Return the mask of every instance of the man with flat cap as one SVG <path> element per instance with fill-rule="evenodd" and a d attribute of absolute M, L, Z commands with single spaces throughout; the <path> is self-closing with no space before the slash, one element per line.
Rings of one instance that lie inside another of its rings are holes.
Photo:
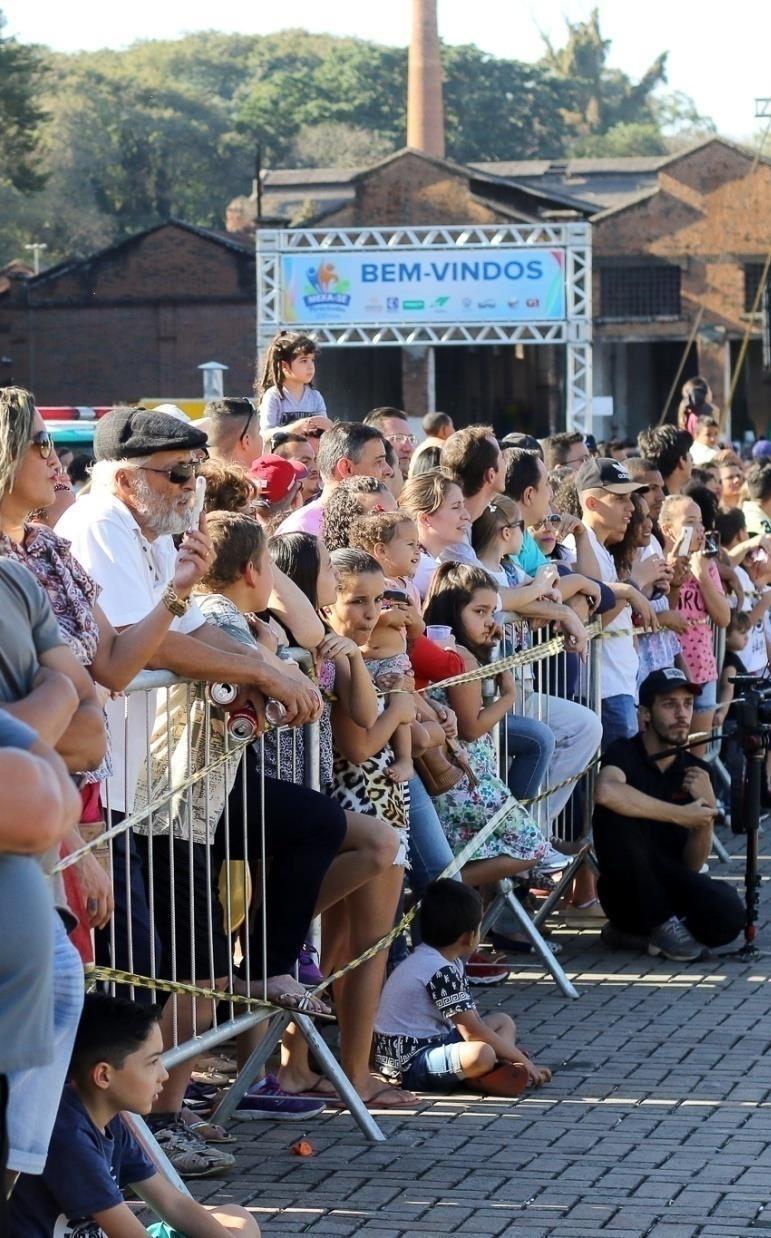
<path fill-rule="evenodd" d="M 716 804 L 707 766 L 686 747 L 691 727 L 694 695 L 700 690 L 676 667 L 652 671 L 639 687 L 641 732 L 632 738 L 619 738 L 606 749 L 596 787 L 593 832 L 600 873 L 597 892 L 609 922 L 602 931 L 602 940 L 611 947 L 643 950 L 678 962 L 699 959 L 707 948 L 717 948 L 732 942 L 742 930 L 745 913 L 737 893 L 730 884 L 700 872 L 710 853 Z"/>
<path fill-rule="evenodd" d="M 615 459 L 589 457 L 574 476 L 582 511 L 582 519 L 604 583 L 609 586 L 616 599 L 616 609 L 603 614 L 604 631 L 618 634 L 604 639 L 601 652 L 602 666 L 602 710 L 603 746 L 607 747 L 614 739 L 634 737 L 638 729 L 636 707 L 639 661 L 631 631 L 636 621 L 655 630 L 659 626 L 648 599 L 629 581 L 619 581 L 616 565 L 608 546 L 623 539 L 634 509 L 629 495 L 644 488 L 644 483 L 633 481 L 623 464 Z"/>

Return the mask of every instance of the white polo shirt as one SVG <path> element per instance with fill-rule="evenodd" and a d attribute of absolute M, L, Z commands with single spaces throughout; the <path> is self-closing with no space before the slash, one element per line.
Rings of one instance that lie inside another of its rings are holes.
<path fill-rule="evenodd" d="M 157 605 L 166 586 L 173 579 L 176 551 L 171 536 L 162 536 L 151 542 L 145 538 L 130 509 L 113 495 L 100 489 L 80 497 L 62 516 L 55 530 L 71 543 L 73 553 L 100 586 L 99 604 L 113 626 L 119 628 L 138 623 Z M 157 693 L 135 693 L 108 702 L 106 710 L 112 738 L 113 774 L 106 784 L 111 808 L 132 812 L 138 774 L 147 754 L 147 727 L 151 732 L 155 717 Z M 193 601 L 184 617 L 172 619 L 171 630 L 190 634 L 206 621 Z"/>

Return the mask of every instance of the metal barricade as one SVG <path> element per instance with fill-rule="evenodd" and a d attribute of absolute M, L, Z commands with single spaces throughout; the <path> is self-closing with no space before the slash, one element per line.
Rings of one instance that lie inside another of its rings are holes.
<path fill-rule="evenodd" d="M 214 1121 L 230 1116 L 279 1043 L 289 1023 L 294 1022 L 368 1139 L 385 1138 L 305 1010 L 277 1008 L 268 992 L 268 946 L 271 930 L 266 887 L 269 853 L 266 847 L 266 773 L 319 789 L 319 725 L 276 729 L 252 742 L 238 742 L 229 733 L 222 710 L 212 705 L 205 685 L 183 680 L 167 672 L 144 672 L 110 708 L 114 747 L 126 757 L 107 787 L 105 829 L 99 840 L 103 860 L 113 876 L 117 911 L 97 942 L 96 979 L 141 1001 L 163 999 L 164 1064 L 171 1072 L 235 1036 L 239 1039 L 239 1073 L 212 1115 Z M 502 882 L 491 913 L 507 905 L 564 994 L 578 995 L 538 928 L 554 903 L 552 895 L 534 921 L 513 894 L 510 882 Z M 531 667 L 516 665 L 517 712 L 548 721 L 551 700 L 546 679 L 536 686 Z M 580 691 L 599 702 L 599 640 L 594 640 Z M 530 641 L 530 627 L 507 617 L 505 655 Z M 542 668 L 556 656 L 558 681 L 565 673 L 565 655 L 546 645 L 548 628 L 534 633 L 533 645 L 544 646 Z M 165 1158 L 140 1118 L 133 1127 L 161 1166 Z M 549 819 L 549 801 L 537 796 L 534 806 L 547 836 L 556 826 Z M 506 720 L 499 728 L 501 770 L 505 778 L 509 759 Z M 568 881 L 583 857 L 571 860 Z M 296 651 L 298 661 L 311 660 L 305 651 Z"/>
<path fill-rule="evenodd" d="M 558 651 L 546 649 L 550 634 L 547 625 L 534 628 L 515 614 L 502 614 L 501 619 L 503 634 L 500 653 L 504 658 L 520 649 L 543 650 L 543 657 L 515 667 L 515 706 L 497 729 L 500 776 L 508 784 L 518 721 L 527 718 L 549 725 L 550 713 L 557 710 L 558 698 L 567 698 L 569 690 L 568 657 L 563 645 Z M 536 915 L 531 919 L 516 895 L 513 880 L 506 879 L 498 883 L 496 896 L 487 907 L 482 929 L 487 932 L 507 908 L 565 995 L 576 998 L 578 994 L 540 931 L 540 927 L 555 908 L 581 866 L 592 859 L 585 846 L 566 858 L 565 869 Z M 587 769 L 576 770 L 565 786 L 552 786 L 554 780 L 547 769 L 544 784 L 557 794 L 543 795 L 544 786 L 537 789 L 530 807 L 547 839 L 568 843 L 577 830 L 579 839 L 590 834 L 595 767 L 590 763 Z M 591 639 L 585 662 L 580 662 L 573 697 L 600 715 L 600 638 Z M 569 806 L 583 792 L 581 823 L 568 825 Z"/>

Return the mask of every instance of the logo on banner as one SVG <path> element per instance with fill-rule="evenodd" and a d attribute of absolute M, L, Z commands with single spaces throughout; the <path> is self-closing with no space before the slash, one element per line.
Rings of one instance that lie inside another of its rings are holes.
<path fill-rule="evenodd" d="M 334 263 L 329 261 L 321 261 L 317 266 L 307 268 L 306 273 L 307 282 L 303 295 L 304 304 L 309 308 L 317 309 L 326 307 L 342 311 L 350 305 L 351 297 L 349 292 L 350 281 L 340 277 L 337 272 Z"/>

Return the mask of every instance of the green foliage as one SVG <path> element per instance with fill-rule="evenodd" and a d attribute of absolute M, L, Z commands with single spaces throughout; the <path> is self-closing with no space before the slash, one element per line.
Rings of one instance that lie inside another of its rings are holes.
<path fill-rule="evenodd" d="M 564 113 L 565 120 L 578 136 L 607 132 L 619 125 L 655 123 L 650 96 L 657 85 L 666 80 L 666 53 L 661 53 L 638 83 L 634 83 L 623 73 L 608 67 L 611 42 L 602 38 L 598 11 L 595 7 L 587 21 L 572 23 L 566 20 L 568 35 L 565 46 L 556 50 L 545 36 L 545 53 L 542 63 L 572 87 L 573 103 Z"/>
<path fill-rule="evenodd" d="M 41 83 L 42 65 L 36 49 L 19 44 L 16 40 L 2 37 L 2 31 L 6 23 L 0 11 L 0 181 L 23 192 L 28 192 L 42 187 L 43 178 L 36 166 L 37 147 L 40 127 L 46 117 L 37 97 Z"/>
<path fill-rule="evenodd" d="M 668 151 L 668 147 L 661 134 L 654 124 L 647 122 L 640 123 L 618 123 L 603 134 L 588 134 L 578 138 L 571 144 L 570 151 L 571 157 L 617 157 L 634 155 L 643 156 L 665 155 Z"/>
<path fill-rule="evenodd" d="M 570 98 L 570 87 L 547 68 L 515 61 L 496 59 L 472 45 L 445 47 L 443 55 L 445 73 L 444 96 L 448 156 L 460 162 L 556 156 L 562 151 L 565 127 L 562 112 Z"/>
<path fill-rule="evenodd" d="M 360 40 L 290 30 L 266 36 L 204 32 L 166 41 L 141 41 L 124 50 L 62 55 L 0 39 L 0 261 L 17 256 L 26 240 L 46 241 L 48 260 L 91 252 L 173 215 L 192 223 L 220 228 L 228 200 L 247 191 L 253 176 L 256 144 L 260 143 L 264 166 L 365 166 L 403 145 L 405 139 L 407 51 Z M 638 84 L 608 66 L 609 42 L 603 40 L 596 11 L 586 23 L 568 24 L 566 46 L 556 50 L 548 44 L 543 61 L 534 65 L 496 58 L 471 45 L 443 48 L 447 154 L 461 163 L 585 154 L 661 153 L 663 128 L 686 130 L 696 119 L 677 95 L 668 106 L 651 94 L 665 74 L 662 55 Z"/>

